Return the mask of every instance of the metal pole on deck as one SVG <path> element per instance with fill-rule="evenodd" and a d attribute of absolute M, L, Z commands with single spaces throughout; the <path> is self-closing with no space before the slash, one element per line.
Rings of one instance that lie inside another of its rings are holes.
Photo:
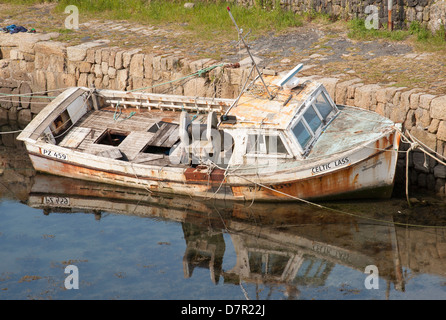
<path fill-rule="evenodd" d="M 267 86 L 264 81 L 263 78 L 251 53 L 248 46 L 245 41 L 244 37 L 243 37 L 239 28 L 230 10 L 230 8 L 228 5 L 227 9 L 230 16 L 240 36 L 241 40 L 245 46 L 250 57 L 264 86 L 271 101 L 274 98 L 270 93 Z"/>

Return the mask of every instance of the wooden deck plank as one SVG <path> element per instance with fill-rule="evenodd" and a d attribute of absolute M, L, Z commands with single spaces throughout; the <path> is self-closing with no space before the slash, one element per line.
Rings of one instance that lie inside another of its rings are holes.
<path fill-rule="evenodd" d="M 148 143 L 150 141 L 154 134 L 150 132 L 135 132 L 130 133 L 123 141 L 119 146 L 119 148 L 127 157 L 129 161 L 132 161 L 141 151 Z"/>
<path fill-rule="evenodd" d="M 165 145 L 164 143 L 172 134 L 176 135 L 175 131 L 178 127 L 178 125 L 169 123 L 163 123 L 160 128 L 155 134 L 151 140 L 148 144 L 149 145 L 160 147 L 172 147 L 173 143 L 170 145 Z"/>
<path fill-rule="evenodd" d="M 59 144 L 60 146 L 64 147 L 73 148 L 77 148 L 84 140 L 90 133 L 92 129 L 90 128 L 80 127 L 76 127 L 71 130 L 63 139 Z"/>

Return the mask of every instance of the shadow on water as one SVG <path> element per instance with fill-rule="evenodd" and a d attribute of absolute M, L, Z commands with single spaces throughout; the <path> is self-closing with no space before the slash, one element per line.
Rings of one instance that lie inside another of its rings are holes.
<path fill-rule="evenodd" d="M 337 265 L 363 273 L 366 267 L 371 265 L 378 267 L 380 280 L 385 281 L 387 287 L 385 297 L 388 298 L 391 285 L 397 292 L 405 292 L 407 284 L 415 274 L 427 274 L 446 278 L 446 226 L 445 203 L 442 199 L 425 198 L 410 209 L 406 203 L 404 194 L 385 201 L 364 201 L 323 203 L 324 208 L 298 203 L 273 204 L 255 203 L 238 203 L 212 200 L 208 201 L 149 193 L 145 191 L 39 174 L 34 171 L 24 149 L 0 147 L 0 201 L 13 200 L 42 211 L 44 215 L 79 213 L 92 213 L 97 221 L 103 219 L 105 213 L 140 217 L 181 224 L 185 245 L 182 261 L 184 279 L 193 279 L 195 269 L 208 270 L 212 284 L 234 285 L 242 288 L 249 285 L 266 288 L 283 287 L 283 297 L 291 299 L 299 298 L 302 287 L 323 288 L 327 285 L 328 278 Z M 235 256 L 231 268 L 223 268 L 228 247 L 234 248 Z M 257 293 L 249 298 L 270 299 L 272 291 L 263 290 L 263 296 Z M 338 293 L 350 290 L 342 283 L 338 288 Z"/>

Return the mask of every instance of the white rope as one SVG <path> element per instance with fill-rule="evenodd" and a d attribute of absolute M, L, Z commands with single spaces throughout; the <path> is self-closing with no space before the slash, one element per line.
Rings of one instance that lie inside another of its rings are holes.
<path fill-rule="evenodd" d="M 239 280 L 239 285 L 244 295 L 246 300 L 250 300 L 249 296 L 248 295 L 242 284 L 241 280 Z"/>
<path fill-rule="evenodd" d="M 16 130 L 14 131 L 10 131 L 0 132 L 0 135 L 4 135 L 9 134 L 19 133 L 23 131 L 24 130 Z"/>
<path fill-rule="evenodd" d="M 15 103 L 20 104 L 23 102 L 14 100 L 8 99 L 0 99 L 0 102 Z M 51 102 L 31 102 L 31 101 L 28 103 L 33 104 L 43 104 L 41 105 L 45 104 L 46 105 L 50 103 Z"/>
<path fill-rule="evenodd" d="M 444 159 L 446 159 L 446 157 L 442 155 L 441 155 L 432 149 L 430 148 L 415 137 L 410 134 L 410 132 L 407 132 L 408 136 L 409 134 L 410 139 L 414 140 L 417 144 L 423 146 L 421 147 L 418 146 L 419 149 L 436 160 L 440 163 L 446 166 L 446 162 L 443 161 L 432 155 L 425 150 L 423 149 L 425 148 L 429 150 L 431 152 Z"/>
<path fill-rule="evenodd" d="M 146 185 L 141 182 L 133 166 L 133 163 L 130 163 L 135 177 L 137 180 L 138 185 L 142 186 L 145 190 L 149 192 L 150 194 L 154 192 L 153 191 L 149 189 Z"/>
<path fill-rule="evenodd" d="M 409 196 L 409 153 L 416 148 L 417 148 L 417 144 L 415 143 L 411 143 L 410 147 L 406 152 L 406 184 L 405 189 L 406 195 L 406 199 L 409 206 L 410 208 L 411 206 L 411 204 Z"/>

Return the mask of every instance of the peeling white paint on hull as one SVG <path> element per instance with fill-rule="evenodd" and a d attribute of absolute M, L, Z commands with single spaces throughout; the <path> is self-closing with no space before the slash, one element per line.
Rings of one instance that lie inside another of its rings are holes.
<path fill-rule="evenodd" d="M 186 195 L 194 197 L 249 201 L 253 200 L 264 201 L 297 201 L 301 199 L 353 198 L 365 195 L 360 192 L 372 192 L 365 197 L 386 197 L 390 196 L 394 181 L 394 175 L 398 153 L 399 135 L 394 133 L 374 143 L 382 147 L 378 150 L 373 148 L 363 148 L 349 155 L 343 155 L 337 163 L 345 162 L 339 169 L 335 168 L 336 160 L 324 165 L 313 165 L 294 172 L 290 171 L 275 174 L 275 179 L 270 179 L 253 174 L 246 175 L 236 174 L 224 176 L 224 171 L 220 169 L 215 169 L 215 174 L 211 179 L 207 174 L 207 168 L 202 173 L 198 167 L 187 176 L 184 169 L 172 168 L 162 171 L 155 168 L 150 169 L 120 161 L 108 161 L 104 163 L 69 150 L 52 145 L 44 145 L 40 147 L 33 145 L 27 145 L 32 163 L 37 171 L 73 178 L 111 184 L 144 189 L 150 192 L 155 192 Z M 379 190 L 374 196 L 373 190 Z M 332 169 L 324 173 L 325 169 Z"/>

